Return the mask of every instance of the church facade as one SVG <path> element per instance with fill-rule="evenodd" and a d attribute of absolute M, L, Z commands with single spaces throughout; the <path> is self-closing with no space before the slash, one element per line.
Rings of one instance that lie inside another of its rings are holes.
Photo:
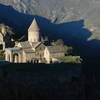
<path fill-rule="evenodd" d="M 26 41 L 16 43 L 14 47 L 12 48 L 6 48 L 5 51 L 5 60 L 13 63 L 26 63 L 30 62 L 35 63 L 53 63 L 58 62 L 60 61 L 56 58 L 66 55 L 64 53 L 64 48 L 63 48 L 60 46 L 46 46 L 42 40 L 41 42 L 41 31 L 36 20 L 37 19 L 34 19 L 28 30 L 28 40 Z"/>

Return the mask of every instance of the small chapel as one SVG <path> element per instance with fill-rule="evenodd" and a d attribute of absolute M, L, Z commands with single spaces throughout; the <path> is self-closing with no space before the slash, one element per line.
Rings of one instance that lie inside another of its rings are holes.
<path fill-rule="evenodd" d="M 64 56 L 65 56 L 64 50 L 65 49 L 60 46 L 45 45 L 45 44 L 41 39 L 41 29 L 39 27 L 39 22 L 38 24 L 35 18 L 34 18 L 28 30 L 28 40 L 26 41 L 19 42 L 14 44 L 16 45 L 12 48 L 6 48 L 5 51 L 5 60 L 13 63 L 48 63 L 46 64 L 58 62 L 60 61 L 56 58 L 58 58 Z"/>

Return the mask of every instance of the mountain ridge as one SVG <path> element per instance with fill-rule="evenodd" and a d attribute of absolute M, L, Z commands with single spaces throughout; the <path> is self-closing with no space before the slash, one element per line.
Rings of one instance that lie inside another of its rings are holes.
<path fill-rule="evenodd" d="M 22 34 L 22 35 L 27 33 L 27 30 L 32 21 L 34 17 L 39 20 L 39 24 L 43 32 L 51 38 L 56 38 L 56 37 L 53 36 L 57 36 L 57 38 L 62 38 L 63 39 L 70 45 L 72 45 L 80 50 L 81 47 L 83 49 L 82 54 L 83 54 L 87 55 L 88 53 L 92 55 L 95 50 L 98 56 L 98 52 L 100 49 L 99 44 L 100 46 L 100 41 L 93 37 L 93 39 L 90 37 L 94 35 L 94 28 L 91 32 L 87 27 L 89 22 L 87 24 L 86 21 L 87 20 L 81 18 L 77 18 L 72 20 L 72 19 L 68 21 L 69 20 L 66 20 L 62 21 L 63 18 L 62 18 L 57 15 L 57 19 L 56 17 L 52 19 L 52 20 L 41 15 L 40 17 L 38 14 L 28 14 L 23 12 L 19 12 L 14 8 L 10 6 L 7 6 L 3 4 L 0 4 L 0 12 L 2 13 L 0 17 L 0 23 L 2 23 L 6 24 L 10 26 L 14 29 L 17 34 L 16 35 L 18 36 Z M 93 23 L 90 21 L 93 25 L 92 27 L 95 28 Z M 67 15 L 64 13 L 63 13 L 63 14 Z M 90 50 L 93 49 L 93 51 Z M 56 15 L 55 13 L 54 15 Z M 91 25 L 89 26 L 91 27 Z M 98 32 L 99 34 L 99 31 Z"/>
<path fill-rule="evenodd" d="M 86 27 L 90 29 L 93 29 L 91 28 L 96 27 L 97 29 L 93 31 L 96 33 L 97 33 L 99 27 L 100 29 L 100 22 L 99 20 L 100 16 L 100 12 L 99 14 L 100 10 L 99 11 L 100 7 L 100 1 L 98 0 L 61 0 L 63 1 L 57 0 L 29 0 L 31 1 L 27 0 L 0 0 L 1 5 L 2 4 L 11 6 L 19 12 L 32 15 L 36 15 L 44 17 L 50 20 L 51 20 L 51 22 L 59 24 L 60 23 L 64 22 L 68 22 L 76 20 L 84 19 L 86 22 Z"/>

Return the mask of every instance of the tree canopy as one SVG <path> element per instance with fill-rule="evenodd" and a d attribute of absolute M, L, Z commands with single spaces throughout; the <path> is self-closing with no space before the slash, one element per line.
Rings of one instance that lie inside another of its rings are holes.
<path fill-rule="evenodd" d="M 71 55 L 73 51 L 73 48 L 70 46 L 64 46 L 64 51 L 66 55 Z"/>
<path fill-rule="evenodd" d="M 63 46 L 64 45 L 64 41 L 62 39 L 58 39 L 58 40 L 52 42 L 51 44 L 54 45 L 58 45 Z"/>
<path fill-rule="evenodd" d="M 4 35 L 6 35 L 7 34 L 11 36 L 12 35 L 14 35 L 14 31 L 13 33 L 12 28 L 4 24 L 0 24 L 0 33 Z"/>
<path fill-rule="evenodd" d="M 58 40 L 52 42 L 51 44 L 55 46 L 58 46 L 56 45 L 63 47 L 64 49 L 65 54 L 67 55 L 71 55 L 73 51 L 73 48 L 70 46 L 64 45 L 64 41 L 62 39 L 58 39 Z"/>

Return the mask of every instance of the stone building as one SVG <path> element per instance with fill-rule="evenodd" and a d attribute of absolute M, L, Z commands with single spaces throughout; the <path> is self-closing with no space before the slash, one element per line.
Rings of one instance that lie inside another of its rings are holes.
<path fill-rule="evenodd" d="M 44 58 L 46 59 L 47 63 L 52 63 L 60 61 L 56 58 L 58 58 L 61 57 L 65 55 L 64 52 L 64 48 L 60 46 L 47 46 L 44 51 Z"/>
<path fill-rule="evenodd" d="M 4 39 L 2 34 L 0 32 L 0 49 L 4 49 L 3 50 L 5 49 L 5 44 Z"/>
<path fill-rule="evenodd" d="M 41 41 L 41 31 L 36 21 L 36 19 L 34 19 L 28 30 L 28 41 L 20 42 L 16 43 L 15 46 L 16 47 L 10 48 L 6 48 L 5 51 L 5 60 L 10 62 L 17 63 L 25 63 L 29 62 L 36 63 L 49 63 L 53 62 L 58 61 L 57 58 L 58 57 L 64 56 L 64 51 L 62 47 L 58 46 L 48 46 L 44 44 L 45 43 Z"/>

